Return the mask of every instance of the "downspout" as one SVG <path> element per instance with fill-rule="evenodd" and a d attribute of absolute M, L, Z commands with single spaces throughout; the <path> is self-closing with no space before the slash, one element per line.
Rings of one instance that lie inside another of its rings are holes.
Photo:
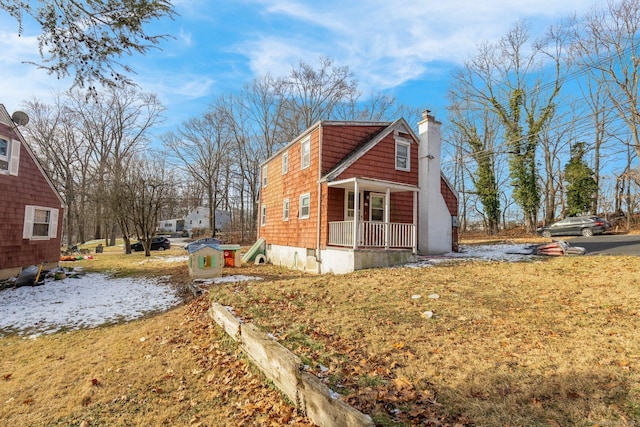
<path fill-rule="evenodd" d="M 319 126 L 318 161 L 318 198 L 317 203 L 318 209 L 317 226 L 316 253 L 316 258 L 317 272 L 319 275 L 322 271 L 321 264 L 322 264 L 321 249 L 320 247 L 322 222 L 321 216 L 322 212 L 322 185 L 321 181 L 322 175 L 322 132 L 323 134 L 322 121 Z"/>

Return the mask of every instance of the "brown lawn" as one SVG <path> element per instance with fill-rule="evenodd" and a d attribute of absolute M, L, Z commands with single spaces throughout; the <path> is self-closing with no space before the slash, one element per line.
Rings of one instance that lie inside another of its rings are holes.
<path fill-rule="evenodd" d="M 210 298 L 233 308 L 238 315 L 271 333 L 306 362 L 307 366 L 349 402 L 383 425 L 571 426 L 640 425 L 640 263 L 637 257 L 559 257 L 520 263 L 467 261 L 429 267 L 368 270 L 340 276 L 303 274 L 272 266 L 252 266 L 225 270 L 225 274 L 258 275 L 266 280 L 210 286 Z M 127 324 L 42 337 L 32 341 L 16 337 L 0 338 L 0 418 L 12 425 L 148 425 L 308 425 L 252 368 L 205 315 L 207 300 L 201 299 L 168 312 Z M 119 253 L 108 253 L 81 264 L 128 274 L 172 274 L 177 286 L 187 281 L 185 265 L 151 261 L 138 254 L 127 257 Z M 161 256 L 183 253 L 173 249 Z"/>

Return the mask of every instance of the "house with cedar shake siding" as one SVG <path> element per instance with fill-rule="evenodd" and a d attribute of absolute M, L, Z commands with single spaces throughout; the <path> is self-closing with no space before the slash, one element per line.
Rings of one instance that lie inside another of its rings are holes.
<path fill-rule="evenodd" d="M 24 267 L 42 264 L 44 269 L 50 269 L 56 267 L 60 258 L 63 210 L 63 201 L 29 147 L 26 143 L 16 124 L 3 105 L 0 104 L 0 259 L 0 279 L 17 276 Z"/>
<path fill-rule="evenodd" d="M 266 240 L 266 255 L 269 262 L 300 270 L 321 273 L 345 273 L 360 269 L 398 265 L 417 260 L 418 255 L 441 254 L 457 250 L 457 194 L 440 170 L 440 123 L 425 111 L 417 136 L 404 119 L 388 122 L 319 121 L 261 165 L 261 187 L 259 205 L 258 236 Z"/>

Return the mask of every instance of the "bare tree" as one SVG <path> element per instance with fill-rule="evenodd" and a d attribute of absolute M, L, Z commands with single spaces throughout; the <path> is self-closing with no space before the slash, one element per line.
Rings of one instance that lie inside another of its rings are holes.
<path fill-rule="evenodd" d="M 478 52 L 455 77 L 457 88 L 461 92 L 458 96 L 464 99 L 474 111 L 480 112 L 489 107 L 500 121 L 504 134 L 504 151 L 509 154 L 512 196 L 521 208 L 529 231 L 535 230 L 540 202 L 536 156 L 540 139 L 540 133 L 548 124 L 557 109 L 555 103 L 563 82 L 566 36 L 560 27 L 550 29 L 544 38 L 530 42 L 528 29 L 524 23 L 519 23 L 497 43 L 481 45 Z M 549 71 L 551 75 L 550 81 L 546 75 Z"/>
<path fill-rule="evenodd" d="M 468 175 L 474 187 L 473 192 L 477 197 L 482 206 L 480 212 L 485 222 L 484 228 L 488 234 L 493 235 L 498 233 L 500 221 L 500 199 L 496 167 L 496 160 L 500 153 L 495 146 L 498 132 L 500 128 L 495 117 L 486 105 L 484 113 L 475 111 L 471 115 L 469 109 L 461 106 L 465 103 L 465 99 L 457 99 L 458 92 L 454 88 L 449 95 L 451 103 L 450 110 L 450 119 L 453 125 L 452 131 L 460 146 L 460 154 L 466 159 L 472 159 L 475 167 L 471 167 L 470 162 L 464 162 L 469 171 Z"/>
<path fill-rule="evenodd" d="M 76 220 L 80 215 L 78 210 L 81 205 L 80 199 L 84 197 L 79 188 L 87 170 L 83 163 L 83 157 L 86 151 L 73 125 L 73 115 L 62 103 L 60 96 L 55 96 L 53 105 L 48 105 L 35 100 L 30 101 L 25 105 L 31 120 L 26 128 L 27 137 L 31 143 L 41 163 L 46 170 L 54 185 L 65 201 L 66 211 L 64 228 L 67 245 L 71 245 L 78 237 Z"/>
<path fill-rule="evenodd" d="M 150 256 L 151 242 L 154 236 L 158 222 L 160 210 L 166 199 L 172 184 L 167 178 L 164 160 L 159 156 L 149 158 L 135 157 L 136 168 L 127 169 L 118 186 L 118 194 L 126 208 L 122 213 L 126 216 L 124 220 L 131 228 L 137 237 L 142 243 L 145 250 L 145 256 Z M 129 247 L 127 253 L 131 253 Z"/>
<path fill-rule="evenodd" d="M 298 66 L 293 68 L 290 74 L 283 82 L 283 105 L 286 113 L 281 126 L 287 141 L 291 140 L 319 120 L 331 118 L 337 106 L 342 102 L 349 101 L 357 92 L 357 83 L 348 67 L 338 67 L 333 65 L 333 60 L 326 58 L 320 58 L 319 68 L 315 69 L 310 65 L 301 61 Z"/>
<path fill-rule="evenodd" d="M 231 146 L 225 112 L 220 100 L 216 100 L 208 109 L 202 117 L 189 119 L 181 125 L 175 133 L 171 132 L 163 136 L 166 147 L 178 160 L 180 168 L 203 187 L 207 199 L 213 237 L 216 232 L 216 209 L 221 201 L 221 196 L 224 192 L 225 180 L 224 171 L 231 152 Z"/>
<path fill-rule="evenodd" d="M 637 154 L 640 154 L 640 107 L 638 103 L 640 87 L 640 43 L 636 35 L 640 32 L 640 0 L 621 0 L 616 2 L 609 1 L 597 7 L 581 21 L 576 38 L 576 45 L 581 65 L 591 73 L 605 91 L 619 119 L 627 126 L 632 145 Z"/>

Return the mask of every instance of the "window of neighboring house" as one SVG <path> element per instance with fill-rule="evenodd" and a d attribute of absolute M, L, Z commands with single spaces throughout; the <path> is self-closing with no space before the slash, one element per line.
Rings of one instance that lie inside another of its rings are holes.
<path fill-rule="evenodd" d="M 288 162 L 289 157 L 288 152 L 285 152 L 282 157 L 282 173 L 283 175 L 287 173 L 288 171 L 289 160 Z"/>
<path fill-rule="evenodd" d="M 396 140 L 395 153 L 395 167 L 397 170 L 408 171 L 410 170 L 410 143 L 402 141 Z"/>
<path fill-rule="evenodd" d="M 307 193 L 300 196 L 300 202 L 299 217 L 300 219 L 304 219 L 309 218 L 310 214 L 310 195 L 311 194 Z"/>
<path fill-rule="evenodd" d="M 265 187 L 267 186 L 267 166 L 265 165 L 262 169 L 262 186 Z"/>
<path fill-rule="evenodd" d="M 49 208 L 27 205 L 25 208 L 25 216 L 23 232 L 23 239 L 41 240 L 45 240 L 57 237 L 58 209 Z"/>
<path fill-rule="evenodd" d="M 266 205 L 262 205 L 261 210 L 261 224 L 262 226 L 266 225 Z"/>
<path fill-rule="evenodd" d="M 20 145 L 19 141 L 14 141 L 4 138 L 0 138 L 0 173 L 7 172 L 11 175 L 18 175 L 18 168 L 20 149 Z"/>
<path fill-rule="evenodd" d="M 288 198 L 285 198 L 283 202 L 283 221 L 288 221 L 289 218 L 290 202 Z"/>
<path fill-rule="evenodd" d="M 310 137 L 307 137 L 306 139 L 302 141 L 301 146 L 301 169 L 304 169 L 310 166 Z"/>

